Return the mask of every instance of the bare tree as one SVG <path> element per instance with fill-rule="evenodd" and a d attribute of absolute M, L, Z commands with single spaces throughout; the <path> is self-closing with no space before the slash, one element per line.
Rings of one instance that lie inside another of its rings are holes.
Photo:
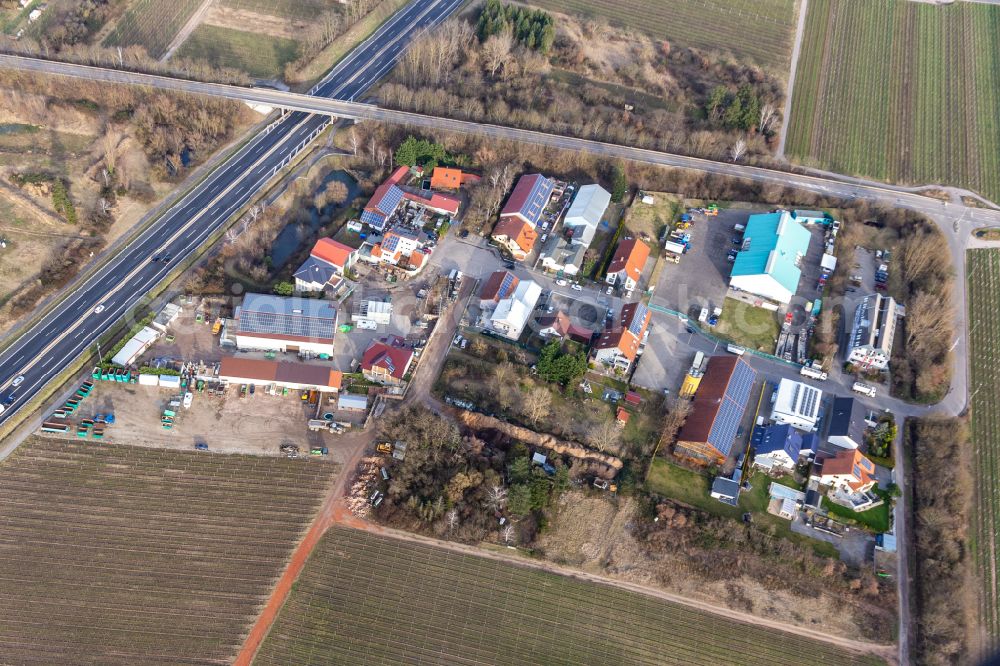
<path fill-rule="evenodd" d="M 549 413 L 552 400 L 551 392 L 546 387 L 536 387 L 530 392 L 525 397 L 523 404 L 524 414 L 532 423 L 536 425 L 540 419 Z"/>
<path fill-rule="evenodd" d="M 492 78 L 496 78 L 497 72 L 506 67 L 510 60 L 511 56 L 511 50 L 513 46 L 513 38 L 510 30 L 504 30 L 498 34 L 490 36 L 484 43 L 482 47 L 482 51 L 484 58 L 484 63 Z"/>
<path fill-rule="evenodd" d="M 744 138 L 740 137 L 731 147 L 730 152 L 731 161 L 735 162 L 739 161 L 742 156 L 746 153 L 747 148 L 747 144 Z"/>
<path fill-rule="evenodd" d="M 352 155 L 357 156 L 359 145 L 359 140 L 357 135 L 356 128 L 352 126 L 349 133 L 349 138 L 352 150 Z"/>
<path fill-rule="evenodd" d="M 449 531 L 453 531 L 458 524 L 459 518 L 457 509 L 453 508 L 447 512 L 445 517 L 447 526 Z"/>
<path fill-rule="evenodd" d="M 494 512 L 502 510 L 506 506 L 507 496 L 507 489 L 498 485 L 494 485 L 489 490 L 487 496 L 487 506 Z"/>
<path fill-rule="evenodd" d="M 502 531 L 502 537 L 506 545 L 510 545 L 513 538 L 515 532 L 513 524 L 508 523 Z"/>
<path fill-rule="evenodd" d="M 763 134 L 766 134 L 769 130 L 776 118 L 776 110 L 773 104 L 769 103 L 766 103 L 761 106 L 758 125 L 758 131 Z"/>
<path fill-rule="evenodd" d="M 912 283 L 916 282 L 932 272 L 940 262 L 940 243 L 932 234 L 920 234 L 914 236 L 905 242 L 902 255 L 903 270 L 906 281 Z"/>
<path fill-rule="evenodd" d="M 618 442 L 621 436 L 621 430 L 615 422 L 607 420 L 603 420 L 597 428 L 591 431 L 589 438 L 592 445 L 601 452 L 605 452 Z"/>

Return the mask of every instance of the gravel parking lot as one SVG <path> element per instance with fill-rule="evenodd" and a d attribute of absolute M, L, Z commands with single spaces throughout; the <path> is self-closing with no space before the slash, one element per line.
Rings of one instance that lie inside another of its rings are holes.
<path fill-rule="evenodd" d="M 728 250 L 737 248 L 731 240 L 740 234 L 734 231 L 734 224 L 745 224 L 748 215 L 761 211 L 749 209 L 728 209 L 720 211 L 718 217 L 709 217 L 699 214 L 694 214 L 694 221 L 689 230 L 692 246 L 686 254 L 682 256 L 679 264 L 666 263 L 656 286 L 653 302 L 696 317 L 701 307 L 721 307 L 726 295 L 732 264 L 727 261 Z"/>
<path fill-rule="evenodd" d="M 173 408 L 177 413 L 174 429 L 162 429 L 160 418 L 175 392 L 156 387 L 97 382 L 93 394 L 83 403 L 79 415 L 90 418 L 96 413 L 114 412 L 116 423 L 107 427 L 105 439 L 116 443 L 160 448 L 191 449 L 195 444 L 206 443 L 211 451 L 260 455 L 282 455 L 278 449 L 283 443 L 300 446 L 300 453 L 307 456 L 311 446 L 327 446 L 331 454 L 315 459 L 342 463 L 349 459 L 352 447 L 338 445 L 346 437 L 328 433 L 308 431 L 306 423 L 315 413 L 316 407 L 301 400 L 297 391 L 285 396 L 269 396 L 259 387 L 252 396 L 238 397 L 239 386 L 231 386 L 225 397 L 210 396 L 206 393 L 195 393 L 190 409 Z M 77 418 L 70 417 L 69 421 L 75 423 Z"/>

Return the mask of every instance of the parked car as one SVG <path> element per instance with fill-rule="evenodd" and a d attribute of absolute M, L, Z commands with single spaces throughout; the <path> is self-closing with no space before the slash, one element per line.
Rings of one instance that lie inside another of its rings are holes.
<path fill-rule="evenodd" d="M 605 294 L 610 295 L 613 293 L 613 287 L 611 286 L 607 287 Z"/>
<path fill-rule="evenodd" d="M 554 282 L 559 286 L 565 286 L 568 284 L 566 280 L 562 279 L 558 279 Z"/>
<path fill-rule="evenodd" d="M 582 291 L 582 287 L 579 283 L 574 283 L 570 288 L 576 291 Z"/>
<path fill-rule="evenodd" d="M 459 234 L 459 238 L 463 239 L 468 237 L 469 233 L 470 232 L 466 229 L 462 229 Z"/>
<path fill-rule="evenodd" d="M 194 447 L 197 450 L 205 451 L 209 448 L 207 444 L 205 443 L 196 443 Z"/>
<path fill-rule="evenodd" d="M 460 348 L 464 350 L 467 347 L 468 341 L 467 339 L 463 338 L 460 344 Z"/>

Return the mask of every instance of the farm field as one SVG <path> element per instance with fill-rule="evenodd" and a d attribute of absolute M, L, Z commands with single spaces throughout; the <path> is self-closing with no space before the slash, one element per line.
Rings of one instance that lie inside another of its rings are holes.
<path fill-rule="evenodd" d="M 993 642 L 1000 634 L 1000 581 L 997 576 L 1000 559 L 1000 511 L 996 490 L 1000 482 L 1000 250 L 976 249 L 967 253 L 971 355 L 970 361 L 971 435 L 975 460 L 974 469 L 976 506 L 972 509 L 973 523 L 971 533 L 978 580 L 974 588 L 982 590 L 978 611 L 978 624 Z"/>
<path fill-rule="evenodd" d="M 298 44 L 295 40 L 211 25 L 204 24 L 197 27 L 177 52 L 179 58 L 204 59 L 214 66 L 242 70 L 255 77 L 264 78 L 281 78 L 285 64 L 297 58 Z"/>
<path fill-rule="evenodd" d="M 297 460 L 171 451 L 36 438 L 22 445 L 0 468 L 0 598 L 0 652 L 5 663 L 193 664 L 230 662 L 325 493 L 334 467 Z"/>
<path fill-rule="evenodd" d="M 727 51 L 737 58 L 748 58 L 784 77 L 789 64 L 795 21 L 795 0 L 670 0 L 622 0 L 612 3 L 601 0 L 531 0 L 529 4 L 552 11 L 606 21 L 610 24 L 644 32 L 652 38 L 706 51 Z"/>
<path fill-rule="evenodd" d="M 402 663 L 581 664 L 604 663 L 651 664 L 801 664 L 803 654 L 816 664 L 882 663 L 876 659 L 773 629 L 754 626 L 637 593 L 499 561 L 351 529 L 331 528 L 314 552 L 256 658 L 255 664 Z"/>
<path fill-rule="evenodd" d="M 181 29 L 201 3 L 201 0 L 136 0 L 121 18 L 115 28 L 104 41 L 104 46 L 122 46 L 139 45 L 144 46 L 151 57 L 158 58 L 163 55 L 173 38 Z"/>
<path fill-rule="evenodd" d="M 919 184 L 949 184 L 968 188 L 994 199 L 1000 198 L 1000 128 L 994 120 L 1000 101 L 1000 6 L 961 2 L 944 8 L 918 2 L 858 2 L 851 0 L 812 0 L 809 8 L 795 86 L 786 150 L 789 156 L 803 163 L 841 172 L 897 182 Z"/>
<path fill-rule="evenodd" d="M 302 20 L 312 19 L 325 10 L 343 7 L 337 0 L 222 0 L 221 4 L 226 7 L 293 19 Z"/>

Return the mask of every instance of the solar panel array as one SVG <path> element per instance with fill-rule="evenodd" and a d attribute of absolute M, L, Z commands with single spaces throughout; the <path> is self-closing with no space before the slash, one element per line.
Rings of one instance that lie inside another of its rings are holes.
<path fill-rule="evenodd" d="M 378 209 L 388 216 L 393 214 L 403 198 L 403 191 L 398 187 L 394 185 L 389 188 L 381 199 L 376 205 Z"/>
<path fill-rule="evenodd" d="M 628 329 L 631 333 L 637 337 L 640 336 L 643 324 L 645 321 L 648 307 L 643 303 L 639 303 L 636 308 Z"/>
<path fill-rule="evenodd" d="M 551 195 L 553 187 L 553 182 L 546 178 L 542 177 L 536 179 L 529 194 L 524 204 L 521 209 L 522 214 L 536 226 L 539 219 Z"/>
<path fill-rule="evenodd" d="M 804 393 L 802 397 L 802 403 L 799 410 L 801 414 L 812 415 L 816 413 L 818 409 L 818 400 L 820 393 L 817 389 L 809 386 L 799 384 L 803 387 Z"/>
<path fill-rule="evenodd" d="M 265 334 L 293 336 L 319 340 L 333 340 L 336 320 L 330 317 L 309 316 L 304 314 L 278 312 L 272 311 L 252 311 L 242 308 L 240 312 L 238 333 Z"/>
<path fill-rule="evenodd" d="M 381 230 L 385 223 L 385 216 L 378 212 L 365 210 L 363 211 L 360 219 L 362 223 L 365 223 L 377 229 Z"/>
<path fill-rule="evenodd" d="M 722 454 L 728 456 L 730 452 L 746 407 L 755 378 L 755 373 L 748 364 L 740 359 L 736 364 L 708 438 L 708 442 Z"/>
<path fill-rule="evenodd" d="M 511 287 L 517 276 L 507 271 L 498 290 L 498 298 L 505 298 L 510 295 Z"/>

